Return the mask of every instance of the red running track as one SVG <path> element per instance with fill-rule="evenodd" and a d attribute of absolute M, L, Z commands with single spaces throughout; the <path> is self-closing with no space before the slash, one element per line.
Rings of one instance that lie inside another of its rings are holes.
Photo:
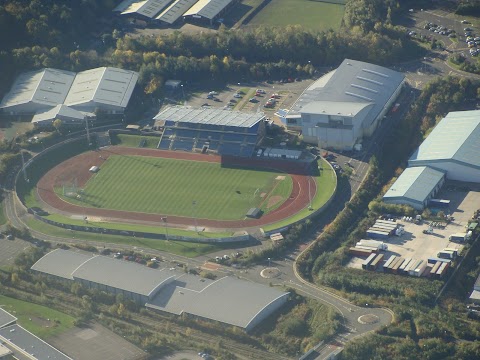
<path fill-rule="evenodd" d="M 92 175 L 88 170 L 93 165 L 100 166 L 110 155 L 133 155 L 180 159 L 193 161 L 222 162 L 221 156 L 151 149 L 119 147 L 113 146 L 97 151 L 90 151 L 71 158 L 58 165 L 46 173 L 37 184 L 37 193 L 40 200 L 62 213 L 71 214 L 137 223 L 153 223 L 158 224 L 162 222 L 162 217 L 168 216 L 168 223 L 183 226 L 193 226 L 195 220 L 189 217 L 175 216 L 167 214 L 156 214 L 84 207 L 72 204 L 63 200 L 55 194 L 54 187 L 68 183 L 72 184 L 72 179 L 76 179 L 78 187 L 82 188 Z M 308 176 L 299 174 L 290 174 L 293 181 L 293 188 L 290 197 L 277 209 L 257 219 L 233 220 L 221 220 L 197 219 L 198 226 L 221 229 L 237 229 L 259 227 L 282 220 L 293 215 L 308 206 L 309 202 L 308 185 Z M 228 164 L 274 168 L 288 173 L 289 163 L 252 159 L 240 159 L 237 163 L 234 158 L 228 158 Z M 312 198 L 316 192 L 316 188 L 312 190 Z M 299 172 L 295 167 L 294 171 Z"/>

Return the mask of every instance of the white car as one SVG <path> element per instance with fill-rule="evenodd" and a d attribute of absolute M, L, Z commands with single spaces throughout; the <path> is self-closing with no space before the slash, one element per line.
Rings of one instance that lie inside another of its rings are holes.
<path fill-rule="evenodd" d="M 217 95 L 219 94 L 215 91 L 210 91 L 208 95 Z"/>
<path fill-rule="evenodd" d="M 266 91 L 262 89 L 257 89 L 256 91 L 257 93 L 266 94 Z"/>
<path fill-rule="evenodd" d="M 235 98 L 242 98 L 242 95 L 237 93 L 232 96 Z"/>

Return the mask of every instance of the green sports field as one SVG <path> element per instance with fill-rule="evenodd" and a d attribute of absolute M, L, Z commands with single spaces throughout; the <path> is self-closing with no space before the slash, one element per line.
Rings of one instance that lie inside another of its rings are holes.
<path fill-rule="evenodd" d="M 113 155 L 103 164 L 100 171 L 88 181 L 81 196 L 81 205 L 109 209 L 223 220 L 231 220 L 244 219 L 247 211 L 253 207 L 259 207 L 266 213 L 279 207 L 289 196 L 293 187 L 293 181 L 289 175 L 274 171 L 224 167 L 219 163 L 214 163 L 147 157 Z M 276 179 L 280 175 L 284 180 Z M 79 203 L 70 199 L 68 201 Z"/>
<path fill-rule="evenodd" d="M 336 30 L 340 27 L 344 12 L 344 5 L 346 1 L 340 0 L 321 1 L 303 0 L 273 0 L 268 4 L 249 22 L 249 25 L 260 26 L 260 25 L 273 26 L 300 25 L 306 29 L 318 31 L 331 29 Z"/>

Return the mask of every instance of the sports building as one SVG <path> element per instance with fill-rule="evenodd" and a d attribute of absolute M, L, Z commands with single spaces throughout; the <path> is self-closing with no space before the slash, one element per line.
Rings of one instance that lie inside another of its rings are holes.
<path fill-rule="evenodd" d="M 403 86 L 405 78 L 403 74 L 380 66 L 353 60 L 345 59 L 338 68 L 325 75 L 312 84 L 299 98 L 288 112 L 281 118 L 288 128 L 301 131 L 305 142 L 315 144 L 324 149 L 351 150 L 364 137 L 372 134 L 399 94 Z"/>
<path fill-rule="evenodd" d="M 185 106 L 174 106 L 167 108 L 154 117 L 156 128 L 163 128 L 163 134 L 158 145 L 158 149 L 169 150 L 181 150 L 191 152 L 214 153 L 222 155 L 227 155 L 248 157 L 252 156 L 256 146 L 261 142 L 265 133 L 265 115 L 261 113 L 247 113 L 220 109 L 202 108 L 198 109 Z"/>
<path fill-rule="evenodd" d="M 480 110 L 466 111 L 452 112 L 442 119 L 409 159 L 407 168 L 387 192 L 383 198 L 383 202 L 410 205 L 416 209 L 421 210 L 426 206 L 429 199 L 433 197 L 443 184 L 445 179 L 480 183 Z"/>
<path fill-rule="evenodd" d="M 138 76 L 136 72 L 109 67 L 103 67 L 75 73 L 49 68 L 22 74 L 16 79 L 11 89 L 4 97 L 0 105 L 0 110 L 4 113 L 10 115 L 34 115 L 32 120 L 35 126 L 43 127 L 51 125 L 57 117 L 67 124 L 76 124 L 84 122 L 86 118 L 91 118 L 97 110 L 110 114 L 122 114 L 127 106 L 136 84 Z"/>
<path fill-rule="evenodd" d="M 104 256 L 94 256 L 76 252 L 57 249 L 45 255 L 34 264 L 31 269 L 64 281 L 76 281 L 87 287 L 95 288 L 116 294 L 123 294 L 125 298 L 131 299 L 150 308 L 178 315 L 185 314 L 240 327 L 247 331 L 253 328 L 288 301 L 288 294 L 270 287 L 226 276 L 217 280 L 211 280 L 177 271 L 173 268 L 152 269 L 136 263 Z"/>

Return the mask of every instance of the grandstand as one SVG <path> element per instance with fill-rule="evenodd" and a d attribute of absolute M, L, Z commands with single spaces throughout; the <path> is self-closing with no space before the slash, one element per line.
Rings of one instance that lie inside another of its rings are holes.
<path fill-rule="evenodd" d="M 263 138 L 265 132 L 264 113 L 247 113 L 217 109 L 198 109 L 182 106 L 174 106 L 166 109 L 155 116 L 155 128 L 163 128 L 163 134 L 158 144 L 157 148 L 165 150 L 181 150 L 191 152 L 213 153 L 223 155 L 250 157 Z"/>

